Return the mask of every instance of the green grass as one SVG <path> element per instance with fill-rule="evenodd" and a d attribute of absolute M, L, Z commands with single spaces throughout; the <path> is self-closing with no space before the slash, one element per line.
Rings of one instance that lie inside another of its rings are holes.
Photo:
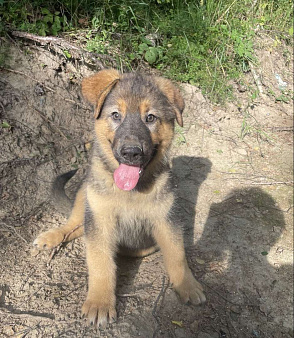
<path fill-rule="evenodd" d="M 135 69 L 144 62 L 158 69 L 168 77 L 200 86 L 203 92 L 217 103 L 233 97 L 229 80 L 239 80 L 243 73 L 249 71 L 251 62 L 255 63 L 254 48 L 254 40 L 257 33 L 267 34 L 277 39 L 292 43 L 293 25 L 292 2 L 288 0 L 218 0 L 120 0 L 86 0 L 82 1 L 74 0 L 45 1 L 37 0 L 0 0 L 0 31 L 13 28 L 43 35 L 57 35 L 68 32 L 84 38 L 88 51 L 110 54 L 116 58 L 118 67 L 125 69 Z"/>

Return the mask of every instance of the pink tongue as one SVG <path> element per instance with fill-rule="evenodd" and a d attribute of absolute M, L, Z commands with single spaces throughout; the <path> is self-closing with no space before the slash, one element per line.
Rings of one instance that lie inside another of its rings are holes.
<path fill-rule="evenodd" d="M 137 184 L 139 179 L 139 175 L 140 169 L 139 167 L 131 166 L 123 164 L 120 164 L 119 168 L 116 169 L 114 173 L 114 180 L 118 188 L 128 191 L 133 189 Z"/>

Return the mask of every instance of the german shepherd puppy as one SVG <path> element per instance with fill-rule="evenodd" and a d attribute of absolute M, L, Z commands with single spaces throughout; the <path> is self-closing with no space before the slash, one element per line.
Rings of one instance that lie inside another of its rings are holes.
<path fill-rule="evenodd" d="M 199 304 L 205 301 L 202 287 L 193 277 L 186 260 L 182 232 L 180 226 L 172 223 L 171 210 L 174 200 L 172 188 L 168 153 L 173 137 L 175 120 L 182 126 L 182 112 L 184 108 L 184 101 L 178 89 L 167 79 L 135 73 L 122 74 L 113 69 L 101 71 L 82 81 L 82 90 L 84 97 L 94 106 L 95 128 L 95 136 L 92 159 L 87 178 L 77 194 L 71 215 L 66 225 L 43 233 L 36 238 L 34 244 L 39 250 L 52 248 L 65 240 L 71 240 L 85 233 L 87 262 L 89 274 L 88 294 L 81 313 L 87 317 L 89 323 L 103 327 L 116 320 L 116 299 L 115 295 L 116 279 L 116 270 L 115 257 L 117 253 L 138 257 L 146 256 L 160 248 L 171 283 L 183 302 Z M 84 227 L 73 230 L 83 222 Z"/>

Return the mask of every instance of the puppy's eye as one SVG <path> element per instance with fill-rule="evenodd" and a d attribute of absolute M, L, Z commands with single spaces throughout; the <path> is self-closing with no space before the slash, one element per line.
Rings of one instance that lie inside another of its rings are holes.
<path fill-rule="evenodd" d="M 157 117 L 152 114 L 149 114 L 146 118 L 146 122 L 149 123 L 155 122 L 157 119 Z"/>
<path fill-rule="evenodd" d="M 112 115 L 112 119 L 117 121 L 121 120 L 121 114 L 117 112 L 113 112 Z"/>

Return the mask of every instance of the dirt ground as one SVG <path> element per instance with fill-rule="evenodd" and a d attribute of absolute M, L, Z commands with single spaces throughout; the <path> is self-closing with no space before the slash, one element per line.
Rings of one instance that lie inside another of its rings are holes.
<path fill-rule="evenodd" d="M 51 260 L 49 251 L 35 256 L 31 252 L 33 239 L 41 232 L 64 223 L 65 219 L 50 202 L 50 184 L 58 174 L 78 167 L 78 173 L 67 189 L 70 195 L 85 172 L 92 138 L 91 131 L 93 123 L 91 109 L 83 101 L 80 94 L 80 82 L 83 77 L 92 73 L 85 65 L 72 62 L 36 45 L 10 41 L 9 45 L 1 43 L 5 63 L 0 69 L 0 172 L 1 214 L 0 229 L 0 337 L 195 337 L 201 338 L 234 337 L 293 337 L 293 136 L 292 101 L 281 92 L 282 87 L 293 94 L 292 78 L 293 74 L 291 49 L 264 38 L 256 42 L 257 62 L 246 76 L 244 84 L 232 83 L 237 100 L 224 106 L 212 105 L 197 88 L 190 85 L 182 85 L 187 107 L 184 113 L 184 129 L 177 128 L 172 153 L 174 183 L 180 208 L 176 214 L 176 221 L 183 224 L 188 262 L 193 272 L 205 288 L 207 303 L 200 307 L 180 304 L 168 281 L 160 252 L 143 259 L 118 258 L 118 274 L 117 297 L 118 322 L 102 332 L 88 326 L 80 316 L 80 309 L 86 296 L 87 276 L 84 241 L 80 239 L 65 245 Z M 248 89 L 257 90 L 257 83 L 263 92 L 253 100 Z"/>

